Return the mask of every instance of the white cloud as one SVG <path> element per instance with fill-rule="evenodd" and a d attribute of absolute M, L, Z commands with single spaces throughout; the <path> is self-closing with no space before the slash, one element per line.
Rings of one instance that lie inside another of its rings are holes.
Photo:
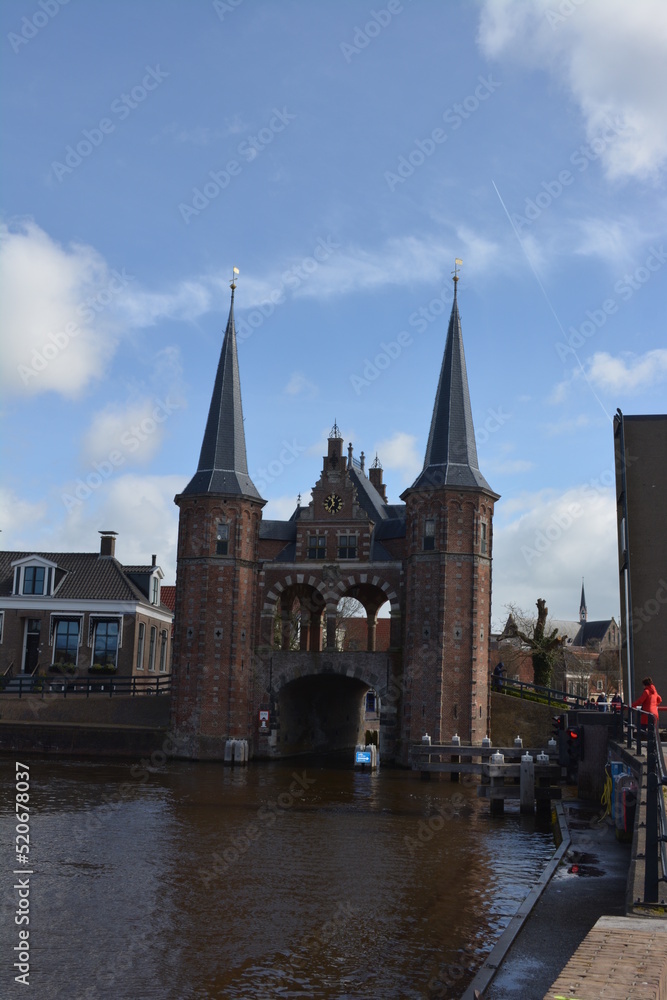
<path fill-rule="evenodd" d="M 628 352 L 616 357 L 604 352 L 596 353 L 590 361 L 588 368 L 588 376 L 596 387 L 612 392 L 636 392 L 662 382 L 667 376 L 667 349 L 654 349 L 643 355 L 637 356 Z"/>
<path fill-rule="evenodd" d="M 297 505 L 296 497 L 291 494 L 274 497 L 268 499 L 266 507 L 263 510 L 262 515 L 264 520 L 288 520 L 294 512 Z M 312 493 L 302 494 L 301 507 L 307 507 L 312 500 Z"/>
<path fill-rule="evenodd" d="M 172 499 L 186 486 L 187 478 L 183 476 L 146 476 L 117 473 L 67 511 L 63 504 L 58 511 L 55 488 L 48 502 L 34 504 L 5 492 L 0 494 L 0 512 L 7 515 L 3 519 L 3 547 L 7 549 L 61 552 L 93 552 L 99 550 L 99 530 L 113 530 L 118 532 L 116 555 L 120 562 L 128 565 L 150 563 L 153 552 L 165 573 L 165 582 L 173 583 L 175 579 L 178 524 L 178 509 Z"/>
<path fill-rule="evenodd" d="M 2 381 L 7 392 L 30 395 L 52 390 L 70 398 L 78 397 L 91 380 L 101 376 L 106 362 L 115 349 L 116 337 L 112 310 L 109 305 L 117 294 L 116 288 L 131 279 L 111 273 L 99 254 L 89 246 L 72 244 L 66 249 L 54 241 L 32 221 L 24 221 L 12 227 L 0 224 L 0 338 Z"/>
<path fill-rule="evenodd" d="M 417 440 L 416 436 L 401 432 L 397 432 L 391 437 L 379 442 L 374 449 L 384 469 L 397 470 L 403 483 L 409 484 L 415 479 L 423 467 L 423 457 L 416 450 Z"/>
<path fill-rule="evenodd" d="M 314 398 L 318 392 L 317 386 L 312 382 L 301 372 L 293 372 L 284 390 L 285 394 L 292 396 L 300 396 L 309 399 Z"/>
<path fill-rule="evenodd" d="M 585 576 L 590 618 L 619 617 L 619 599 L 616 508 L 613 470 L 607 469 L 587 483 L 562 492 L 547 490 L 523 495 L 498 506 L 494 528 L 494 546 L 493 613 L 494 627 L 506 618 L 505 606 L 510 603 L 531 611 L 538 597 L 545 598 L 552 617 L 574 620 L 578 617 L 581 577 Z"/>
<path fill-rule="evenodd" d="M 94 466 L 102 462 L 110 462 L 117 468 L 127 464 L 145 465 L 157 454 L 162 444 L 167 423 L 174 412 L 183 408 L 179 399 L 165 398 L 145 398 L 131 403 L 124 407 L 113 403 L 94 416 L 91 425 L 83 439 L 82 450 L 84 460 Z"/>
<path fill-rule="evenodd" d="M 550 398 L 550 402 L 561 403 L 567 398 L 570 387 L 584 378 L 595 388 L 605 392 L 631 394 L 639 392 L 661 383 L 667 378 L 667 349 L 654 349 L 642 355 L 635 355 L 630 352 L 623 352 L 616 357 L 604 352 L 598 352 L 588 359 L 583 372 L 578 368 L 573 370 L 571 377 L 557 384 Z M 580 416 L 579 421 L 587 419 Z M 584 422 L 577 425 L 584 426 Z"/>
<path fill-rule="evenodd" d="M 655 178 L 667 161 L 667 103 L 663 100 L 667 87 L 667 25 L 663 0 L 606 0 L 602 3 L 595 0 L 569 5 L 569 13 L 563 13 L 552 0 L 485 0 L 479 27 L 479 43 L 487 56 L 497 58 L 509 56 L 537 69 L 548 68 L 554 77 L 569 89 L 578 103 L 585 121 L 589 141 L 604 134 L 609 122 L 623 121 L 623 131 L 601 151 L 601 160 L 610 178 Z"/>
<path fill-rule="evenodd" d="M 0 488 L 0 522 L 2 526 L 2 545 L 4 549 L 10 546 L 16 548 L 15 538 L 23 531 L 25 526 L 33 525 L 42 521 L 47 516 L 48 506 L 46 502 L 33 503 L 23 499 L 7 488 Z"/>

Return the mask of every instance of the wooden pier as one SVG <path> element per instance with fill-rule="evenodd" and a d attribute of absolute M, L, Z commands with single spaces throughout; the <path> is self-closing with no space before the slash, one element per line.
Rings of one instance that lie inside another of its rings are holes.
<path fill-rule="evenodd" d="M 411 747 L 411 762 L 413 770 L 418 770 L 426 780 L 434 773 L 449 773 L 452 781 L 460 781 L 460 775 L 470 774 L 479 775 L 478 797 L 490 799 L 491 814 L 503 814 L 505 800 L 518 799 L 522 813 L 532 813 L 537 805 L 539 811 L 549 812 L 551 800 L 561 798 L 561 768 L 557 761 L 558 751 L 554 746 L 536 749 L 515 745 L 511 747 L 494 747 L 489 745 L 433 744 L 422 742 Z"/>

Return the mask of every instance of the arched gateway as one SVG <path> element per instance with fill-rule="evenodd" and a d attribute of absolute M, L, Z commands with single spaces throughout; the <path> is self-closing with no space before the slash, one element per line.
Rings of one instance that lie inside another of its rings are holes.
<path fill-rule="evenodd" d="M 492 518 L 496 498 L 478 467 L 455 286 L 455 293 L 423 470 L 398 504 L 388 502 L 379 460 L 367 470 L 363 451 L 357 460 L 334 424 L 310 505 L 297 507 L 288 521 L 267 521 L 261 516 L 264 503 L 248 474 L 233 309 L 235 286 L 197 472 L 176 502 L 180 509 L 174 645 L 174 692 L 173 727 L 188 757 L 221 759 L 227 738 L 248 738 L 254 756 L 271 756 L 352 746 L 364 738 L 368 703 L 378 711 L 381 757 L 405 761 L 409 742 L 428 732 L 437 740 L 455 732 L 476 742 L 486 734 L 488 705 L 488 641 L 490 633 Z M 346 644 L 339 605 L 351 597 L 365 610 L 363 641 Z M 389 607 L 389 627 L 378 629 L 378 611 Z"/>

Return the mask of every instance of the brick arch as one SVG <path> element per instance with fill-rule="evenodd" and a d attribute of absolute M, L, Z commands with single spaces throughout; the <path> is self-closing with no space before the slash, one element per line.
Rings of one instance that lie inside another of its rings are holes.
<path fill-rule="evenodd" d="M 261 614 L 275 614 L 279 600 L 284 592 L 292 588 L 303 587 L 310 587 L 320 593 L 325 605 L 330 598 L 330 592 L 325 583 L 311 574 L 299 573 L 286 573 L 282 580 L 274 581 L 265 597 Z"/>
<path fill-rule="evenodd" d="M 379 575 L 360 572 L 355 572 L 347 575 L 340 579 L 333 590 L 332 595 L 336 595 L 336 603 L 350 591 L 356 588 L 362 590 L 366 588 L 374 588 L 384 593 L 385 597 L 382 603 L 384 604 L 386 600 L 390 600 L 391 615 L 400 615 L 400 599 L 394 588 L 387 580 L 383 580 Z"/>

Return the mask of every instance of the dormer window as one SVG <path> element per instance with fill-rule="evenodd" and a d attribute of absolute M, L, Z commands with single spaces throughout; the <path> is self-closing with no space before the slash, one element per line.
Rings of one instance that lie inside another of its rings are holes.
<path fill-rule="evenodd" d="M 160 601 L 160 581 L 156 573 L 151 579 L 151 603 L 154 605 L 159 605 Z"/>
<path fill-rule="evenodd" d="M 30 596 L 48 596 L 53 593 L 56 568 L 55 564 L 34 555 L 18 562 L 13 565 L 14 572 L 13 593 L 17 595 Z"/>
<path fill-rule="evenodd" d="M 23 591 L 24 594 L 37 595 L 43 595 L 45 591 L 45 584 L 46 568 L 42 566 L 36 567 L 29 566 L 24 568 Z"/>

